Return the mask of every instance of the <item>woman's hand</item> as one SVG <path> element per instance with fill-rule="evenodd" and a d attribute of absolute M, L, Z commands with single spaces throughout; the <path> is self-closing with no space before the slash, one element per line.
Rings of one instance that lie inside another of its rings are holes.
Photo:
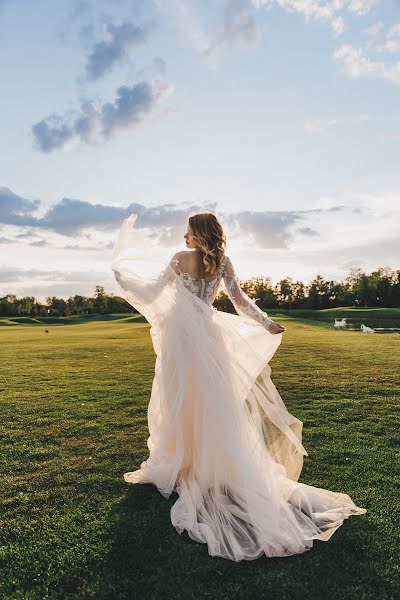
<path fill-rule="evenodd" d="M 281 333 L 285 331 L 285 327 L 273 321 L 267 330 L 272 334 L 274 334 Z"/>

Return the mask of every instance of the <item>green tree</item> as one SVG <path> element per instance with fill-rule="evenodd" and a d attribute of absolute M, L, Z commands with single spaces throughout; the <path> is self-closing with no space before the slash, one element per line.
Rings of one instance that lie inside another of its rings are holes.
<path fill-rule="evenodd" d="M 105 293 L 104 287 L 96 284 L 95 291 L 95 296 L 93 305 L 96 313 L 105 314 L 109 313 L 108 306 L 108 299 Z"/>
<path fill-rule="evenodd" d="M 289 311 L 292 307 L 292 304 L 296 297 L 296 288 L 295 283 L 292 278 L 286 277 L 278 282 L 276 289 L 277 296 L 280 307 L 281 306 L 284 308 L 289 308 Z"/>

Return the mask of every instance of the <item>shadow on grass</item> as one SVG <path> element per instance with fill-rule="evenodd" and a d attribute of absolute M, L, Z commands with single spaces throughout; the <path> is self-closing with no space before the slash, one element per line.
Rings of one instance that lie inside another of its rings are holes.
<path fill-rule="evenodd" d="M 328 542 L 315 541 L 312 549 L 300 555 L 267 559 L 264 555 L 253 561 L 236 562 L 209 555 L 207 545 L 192 540 L 185 530 L 179 535 L 170 522 L 170 510 L 178 497 L 176 491 L 166 500 L 152 484 L 129 484 L 125 499 L 115 506 L 110 516 L 110 553 L 105 563 L 97 598 L 104 599 L 142 597 L 151 598 L 197 599 L 205 597 L 232 600 L 247 597 L 272 600 L 302 600 L 306 597 L 321 600 L 337 598 L 344 600 L 356 598 L 371 599 L 382 598 L 395 600 L 395 589 L 376 572 L 373 565 L 381 561 L 383 548 L 373 544 L 373 540 L 379 540 L 379 527 L 358 516 L 348 518 Z"/>

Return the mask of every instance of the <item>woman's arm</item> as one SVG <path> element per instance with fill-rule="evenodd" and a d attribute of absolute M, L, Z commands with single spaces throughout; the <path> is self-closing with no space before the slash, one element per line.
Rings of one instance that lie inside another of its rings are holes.
<path fill-rule="evenodd" d="M 228 295 L 234 307 L 239 315 L 245 315 L 260 323 L 265 328 L 272 333 L 280 333 L 286 329 L 268 317 L 267 313 L 260 309 L 250 297 L 242 290 L 230 259 L 226 255 L 225 260 L 225 266 L 223 274 L 224 285 Z"/>

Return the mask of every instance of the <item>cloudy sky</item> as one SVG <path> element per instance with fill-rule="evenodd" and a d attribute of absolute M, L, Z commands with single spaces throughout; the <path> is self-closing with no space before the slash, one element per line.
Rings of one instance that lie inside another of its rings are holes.
<path fill-rule="evenodd" d="M 37 295 L 93 294 L 95 284 L 103 284 L 108 292 L 116 292 L 110 266 L 113 242 L 123 219 L 135 211 L 144 246 L 138 250 L 138 260 L 160 265 L 184 244 L 187 215 L 196 210 L 211 210 L 222 220 L 228 237 L 227 250 L 240 278 L 267 274 L 275 281 L 287 275 L 307 281 L 318 274 L 342 280 L 353 265 L 369 271 L 381 265 L 399 269 L 400 177 L 400 0 L 125 0 L 36 0 L 0 0 L 0 64 L 2 87 L 0 97 L 0 294 Z"/>

